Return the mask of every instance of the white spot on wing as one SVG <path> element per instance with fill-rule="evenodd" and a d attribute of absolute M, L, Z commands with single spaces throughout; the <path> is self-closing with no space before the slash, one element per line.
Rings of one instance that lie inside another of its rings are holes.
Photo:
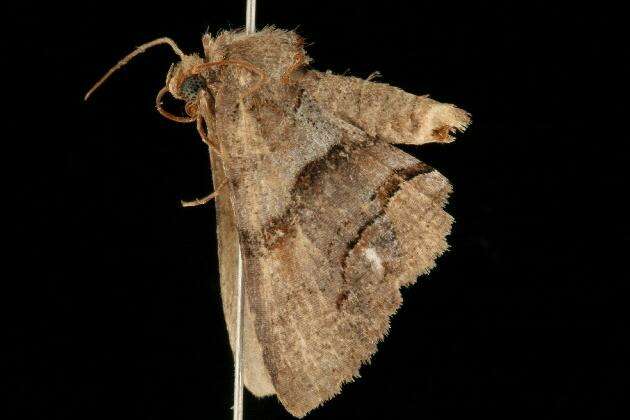
<path fill-rule="evenodd" d="M 384 270 L 380 256 L 377 253 L 374 248 L 366 248 L 363 253 L 366 259 L 370 262 L 372 266 L 374 271 L 381 275 L 382 275 Z"/>

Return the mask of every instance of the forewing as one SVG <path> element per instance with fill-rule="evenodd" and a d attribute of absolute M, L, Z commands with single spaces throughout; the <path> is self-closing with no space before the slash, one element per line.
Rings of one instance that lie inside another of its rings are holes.
<path fill-rule="evenodd" d="M 323 108 L 334 115 L 359 127 L 371 136 L 377 136 L 387 142 L 394 144 L 421 144 L 433 142 L 446 143 L 453 141 L 456 132 L 465 130 L 470 122 L 470 114 L 451 104 L 445 104 L 432 99 L 427 96 L 417 96 L 390 85 L 357 78 L 309 70 L 303 79 L 302 86 Z"/>
<path fill-rule="evenodd" d="M 238 271 L 239 249 L 238 234 L 230 194 L 224 193 L 218 195 L 215 200 L 217 224 L 217 238 L 221 296 L 224 314 L 231 348 L 235 350 L 237 308 L 236 307 L 236 286 Z M 244 298 L 243 337 L 243 376 L 246 387 L 256 396 L 274 395 L 275 391 L 262 357 L 262 349 L 257 337 L 251 307 L 247 294 Z M 221 186 L 225 179 L 222 159 L 215 154 L 211 152 L 211 161 L 213 177 L 213 184 L 217 187 Z"/>

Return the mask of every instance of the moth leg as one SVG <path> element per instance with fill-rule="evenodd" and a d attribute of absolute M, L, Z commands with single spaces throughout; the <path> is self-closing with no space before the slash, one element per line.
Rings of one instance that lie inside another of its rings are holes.
<path fill-rule="evenodd" d="M 330 74 L 310 70 L 299 82 L 301 86 L 320 106 L 343 120 L 359 127 L 372 137 L 378 137 L 392 144 L 413 144 L 417 145 L 433 142 L 447 143 L 454 140 L 453 134 L 458 131 L 464 131 L 470 122 L 469 114 L 451 104 L 440 103 L 426 96 L 416 96 L 393 86 L 357 78 Z"/>
<path fill-rule="evenodd" d="M 203 129 L 205 124 L 207 130 L 207 123 L 204 118 L 200 113 L 197 117 L 197 121 L 196 126 L 198 132 L 203 142 L 210 147 L 211 150 L 219 156 L 221 156 L 219 149 L 219 145 L 215 142 L 211 140 L 207 134 L 207 131 Z"/>
<path fill-rule="evenodd" d="M 211 133 L 215 134 L 216 130 L 211 131 L 211 127 L 214 127 L 214 114 L 212 108 L 209 104 L 209 93 L 203 89 L 199 94 L 199 101 L 190 103 L 191 112 L 193 112 L 197 119 L 196 126 L 198 132 L 202 140 L 213 152 L 219 156 L 221 156 L 220 147 L 217 140 L 216 135 L 211 135 Z M 208 118 L 213 123 L 209 124 Z"/>
<path fill-rule="evenodd" d="M 194 74 L 198 74 L 211 68 L 216 66 L 233 65 L 247 69 L 259 76 L 259 80 L 243 94 L 243 98 L 247 97 L 251 95 L 261 88 L 263 84 L 267 81 L 267 76 L 262 70 L 250 63 L 243 60 L 235 59 L 228 59 L 214 62 L 204 63 L 196 66 L 192 73 Z"/>
<path fill-rule="evenodd" d="M 218 194 L 220 194 L 221 190 L 224 186 L 228 180 L 224 180 L 215 191 L 203 198 L 197 199 L 191 201 L 187 201 L 181 200 L 182 207 L 194 207 L 203 205 L 207 203 L 216 198 Z"/>
<path fill-rule="evenodd" d="M 284 72 L 281 78 L 282 83 L 287 84 L 291 84 L 291 75 L 300 67 L 306 62 L 306 57 L 303 51 L 297 51 L 294 58 L 295 59 L 294 63 Z"/>

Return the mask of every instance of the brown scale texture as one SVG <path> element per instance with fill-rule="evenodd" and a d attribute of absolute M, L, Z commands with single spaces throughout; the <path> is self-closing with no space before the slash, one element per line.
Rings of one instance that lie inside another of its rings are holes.
<path fill-rule="evenodd" d="M 256 91 L 243 95 L 261 78 L 249 69 L 231 64 L 210 69 L 204 77 L 213 81 L 210 91 L 214 98 L 214 108 L 203 106 L 212 136 L 219 141 L 221 157 L 211 156 L 215 186 L 227 179 L 227 188 L 216 200 L 217 207 L 221 288 L 226 321 L 232 347 L 234 343 L 235 308 L 234 295 L 238 256 L 237 239 L 241 242 L 246 295 L 244 383 L 257 396 L 276 394 L 288 411 L 300 417 L 340 392 L 342 385 L 358 376 L 360 366 L 368 361 L 389 329 L 389 319 L 401 303 L 400 287 L 411 283 L 435 266 L 435 259 L 447 249 L 447 238 L 453 219 L 442 209 L 452 188 L 447 179 L 437 171 L 393 146 L 398 143 L 416 144 L 451 141 L 454 130 L 463 130 L 470 121 L 467 112 L 422 96 L 416 96 L 386 84 L 309 70 L 302 39 L 293 32 L 268 27 L 256 33 L 228 32 L 204 37 L 205 61 L 242 60 L 263 71 L 265 80 Z"/>

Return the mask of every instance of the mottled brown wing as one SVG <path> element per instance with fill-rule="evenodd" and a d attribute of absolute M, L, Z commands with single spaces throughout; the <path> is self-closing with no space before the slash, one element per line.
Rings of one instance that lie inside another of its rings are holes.
<path fill-rule="evenodd" d="M 264 358 L 279 398 L 291 413 L 300 417 L 339 392 L 342 384 L 358 375 L 360 365 L 368 361 L 389 328 L 389 319 L 401 303 L 400 287 L 411 282 L 434 266 L 434 260 L 448 247 L 445 240 L 453 219 L 441 209 L 450 188 L 447 181 L 438 173 L 380 142 L 354 149 L 334 148 L 320 160 L 302 171 L 294 191 L 295 196 L 286 216 L 263 227 L 262 238 L 251 239 L 248 248 L 248 291 L 257 319 L 258 337 L 262 345 Z M 382 164 L 384 158 L 390 165 Z"/>
<path fill-rule="evenodd" d="M 269 81 L 282 79 L 285 70 L 293 65 L 297 53 L 302 51 L 303 40 L 294 32 L 279 30 L 272 27 L 266 27 L 252 35 L 237 31 L 221 32 L 216 39 L 207 34 L 203 38 L 204 50 L 207 61 L 212 62 L 235 59 L 252 64 L 259 68 L 264 69 Z M 236 278 L 238 270 L 238 236 L 232 203 L 232 195 L 225 191 L 216 198 L 218 246 L 220 273 L 220 281 L 223 307 L 231 348 L 235 349 L 236 316 L 235 293 Z M 244 352 L 243 377 L 245 386 L 256 396 L 275 394 L 275 390 L 262 357 L 262 349 L 257 337 L 249 297 L 244 295 Z M 221 100 L 227 98 L 236 98 L 248 87 L 231 83 L 229 77 L 224 81 L 228 88 L 217 99 L 216 107 L 223 108 Z M 220 186 L 225 178 L 222 160 L 215 153 L 211 153 L 211 160 L 214 186 Z M 239 72 L 233 67 L 217 69 L 219 78 L 226 73 L 234 78 L 245 77 L 245 85 L 255 83 L 256 78 L 248 71 Z M 214 121 L 213 115 L 206 115 L 206 121 Z M 275 97 L 272 102 L 282 100 Z M 266 94 L 274 92 L 267 89 Z M 228 125 L 227 130 L 233 133 Z M 257 96 L 259 102 L 262 96 Z"/>
<path fill-rule="evenodd" d="M 217 238 L 221 295 L 224 314 L 231 348 L 234 352 L 236 335 L 236 285 L 238 272 L 239 250 L 238 233 L 230 194 L 225 193 L 217 196 L 215 200 L 217 229 Z M 257 337 L 248 296 L 244 296 L 243 346 L 245 350 L 243 354 L 243 377 L 246 387 L 255 395 L 260 397 L 275 394 L 275 390 L 268 372 L 262 358 L 262 349 Z M 225 179 L 222 160 L 216 154 L 211 152 L 211 160 L 213 179 L 213 185 L 218 186 L 222 185 Z"/>
<path fill-rule="evenodd" d="M 285 101 L 265 104 L 265 89 L 253 97 L 244 100 L 235 92 L 226 87 L 217 98 L 216 131 L 221 140 L 223 165 L 228 182 L 242 248 L 246 291 L 257 341 L 273 388 L 288 411 L 300 417 L 339 392 L 342 384 L 356 376 L 360 366 L 370 358 L 389 327 L 389 318 L 401 303 L 399 288 L 433 267 L 435 259 L 447 248 L 446 239 L 453 219 L 442 209 L 450 189 L 448 181 L 436 171 L 387 143 L 370 137 L 362 130 L 326 112 L 304 91 L 295 90 Z M 227 80 L 226 86 L 238 85 Z"/>
<path fill-rule="evenodd" d="M 359 127 L 369 135 L 393 144 L 421 144 L 433 142 L 446 143 L 453 141 L 455 132 L 464 131 L 470 122 L 469 114 L 453 105 L 439 102 L 428 97 L 428 95 L 417 96 L 385 83 L 378 83 L 358 78 L 331 74 L 310 70 L 302 80 L 301 86 L 323 109 L 348 122 Z"/>

